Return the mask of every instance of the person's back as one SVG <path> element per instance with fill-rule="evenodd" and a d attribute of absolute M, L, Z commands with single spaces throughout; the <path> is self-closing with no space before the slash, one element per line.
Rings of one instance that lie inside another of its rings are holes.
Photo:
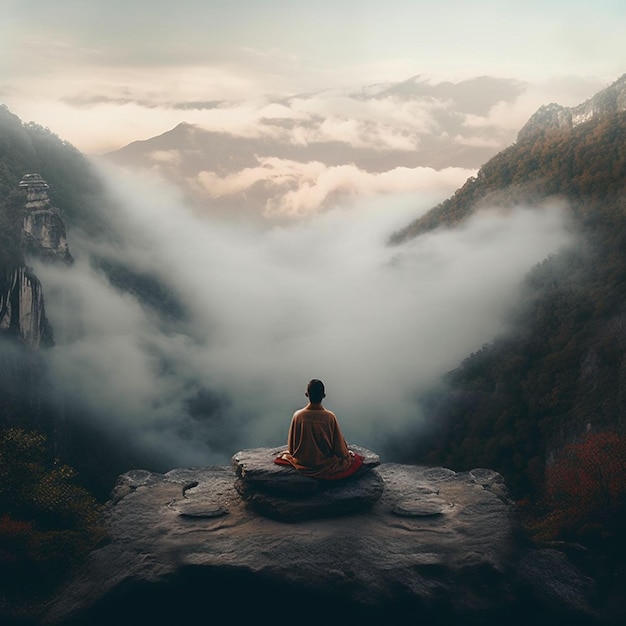
<path fill-rule="evenodd" d="M 288 451 L 280 455 L 283 460 L 287 461 L 297 470 L 307 476 L 322 478 L 343 476 L 354 464 L 355 456 L 349 449 L 341 431 L 335 414 L 322 406 L 322 400 L 325 396 L 324 384 L 319 380 L 313 379 L 308 383 L 305 395 L 310 399 L 308 405 L 295 412 L 290 423 L 288 438 Z"/>

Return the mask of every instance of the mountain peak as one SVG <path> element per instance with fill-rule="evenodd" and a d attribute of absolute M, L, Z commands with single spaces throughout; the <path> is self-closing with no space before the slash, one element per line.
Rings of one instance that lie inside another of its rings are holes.
<path fill-rule="evenodd" d="M 598 115 L 617 112 L 626 110 L 626 73 L 609 86 L 581 104 L 574 107 L 565 107 L 555 103 L 551 103 L 541 107 L 534 113 L 526 124 L 518 133 L 518 141 L 523 141 L 537 134 L 550 129 L 571 128 L 588 121 Z"/>

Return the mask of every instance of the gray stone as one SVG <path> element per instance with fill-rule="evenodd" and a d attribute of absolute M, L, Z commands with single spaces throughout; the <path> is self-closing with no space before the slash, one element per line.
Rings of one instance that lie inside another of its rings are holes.
<path fill-rule="evenodd" d="M 446 502 L 439 498 L 421 498 L 416 500 L 406 500 L 398 503 L 392 510 L 393 513 L 403 517 L 425 517 L 443 514 L 452 504 Z"/>
<path fill-rule="evenodd" d="M 350 477 L 338 480 L 321 480 L 304 476 L 292 467 L 274 464 L 274 459 L 283 448 L 261 448 L 246 450 L 236 453 L 231 459 L 237 478 L 234 486 L 248 506 L 258 514 L 283 522 L 296 522 L 326 517 L 335 517 L 365 510 L 379 500 L 383 492 L 384 486 L 381 476 L 373 469 L 381 463 L 377 454 L 356 446 L 350 446 L 353 451 L 364 457 L 363 465 Z"/>
<path fill-rule="evenodd" d="M 43 290 L 41 283 L 30 268 L 22 266 L 7 271 L 5 283 L 6 287 L 4 291 L 0 291 L 0 332 L 15 329 L 27 347 L 36 349 L 53 343 L 52 332 L 45 313 Z"/>
<path fill-rule="evenodd" d="M 25 253 L 48 260 L 60 260 L 69 264 L 73 260 L 68 248 L 65 225 L 58 209 L 52 205 L 47 193 L 49 187 L 39 174 L 26 174 L 18 186 L 26 191 L 26 199 L 23 224 L 23 236 Z"/>
<path fill-rule="evenodd" d="M 6 271 L 3 277 L 4 286 L 0 293 L 0 333 L 5 331 L 15 332 L 27 347 L 35 349 L 53 344 L 53 334 L 45 312 L 43 289 L 40 281 L 29 266 L 19 265 Z M 24 207 L 22 235 L 22 251 L 27 256 L 33 256 L 49 260 L 61 260 L 68 263 L 72 260 L 66 241 L 65 227 L 58 210 L 51 206 L 47 194 L 48 184 L 37 174 L 27 174 L 20 183 L 20 187 L 26 190 L 27 200 Z"/>
<path fill-rule="evenodd" d="M 322 517 L 289 524 L 256 514 L 235 488 L 237 477 L 231 468 L 196 468 L 159 474 L 135 472 L 121 477 L 116 494 L 107 507 L 108 542 L 90 555 L 88 561 L 51 604 L 42 625 L 152 624 L 195 623 L 198 614 L 217 615 L 224 611 L 239 620 L 274 620 L 297 613 L 299 624 L 319 624 L 321 610 L 329 624 L 349 619 L 370 623 L 536 624 L 538 615 L 588 615 L 587 585 L 572 565 L 521 547 L 516 507 L 491 490 L 485 475 L 432 468 L 384 463 L 364 474 L 380 477 L 385 486 L 381 497 L 366 510 L 337 518 Z M 419 502 L 442 506 L 439 514 L 399 516 L 397 511 L 417 511 Z M 558 582 L 546 591 L 541 582 L 550 580 L 555 563 L 559 568 Z"/>
<path fill-rule="evenodd" d="M 378 501 L 382 495 L 384 488 L 383 479 L 375 469 L 365 474 L 326 485 L 324 489 L 314 493 L 310 493 L 305 497 L 282 496 L 270 493 L 250 491 L 240 479 L 236 481 L 235 486 L 245 502 L 252 510 L 261 515 L 283 522 L 296 522 L 327 517 L 336 517 L 366 510 Z"/>
<path fill-rule="evenodd" d="M 189 501 L 184 499 L 170 504 L 171 508 L 176 511 L 182 516 L 200 518 L 213 518 L 220 517 L 229 513 L 226 509 L 218 504 L 211 502 L 203 502 Z"/>

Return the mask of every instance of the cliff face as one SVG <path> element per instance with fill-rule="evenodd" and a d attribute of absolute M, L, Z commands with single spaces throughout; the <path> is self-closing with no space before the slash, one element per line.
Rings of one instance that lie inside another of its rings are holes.
<path fill-rule="evenodd" d="M 58 210 L 50 204 L 47 194 L 48 186 L 38 174 L 24 176 L 20 186 L 26 193 L 25 202 L 15 198 L 11 200 L 13 208 L 4 214 L 5 239 L 7 246 L 0 267 L 0 424 L 36 429 L 52 436 L 53 444 L 58 447 L 63 438 L 60 434 L 57 417 L 51 417 L 47 403 L 48 393 L 44 361 L 39 349 L 53 345 L 53 332 L 46 315 L 42 284 L 28 264 L 28 258 L 36 257 L 49 261 L 68 263 L 72 261 L 67 244 L 64 225 Z"/>
<path fill-rule="evenodd" d="M 21 262 L 4 270 L 4 276 L 0 277 L 0 333 L 4 332 L 9 336 L 19 340 L 28 347 L 35 349 L 52 344 L 52 331 L 45 314 L 43 288 L 38 278 L 28 266 Z M 65 226 L 57 208 L 52 206 L 47 194 L 48 184 L 37 174 L 26 174 L 20 183 L 20 188 L 26 191 L 26 200 L 23 212 L 22 235 L 22 248 L 24 255 L 52 261 L 71 263 L 72 259 L 67 243 Z"/>
<path fill-rule="evenodd" d="M 0 291 L 0 332 L 5 331 L 12 336 L 20 338 L 28 347 L 36 349 L 43 346 L 51 345 L 53 340 L 51 328 L 46 317 L 41 283 L 28 267 L 18 267 L 8 272 L 5 281 L 5 288 Z"/>
<path fill-rule="evenodd" d="M 588 121 L 598 115 L 620 112 L 626 110 L 626 73 L 607 88 L 599 92 L 591 98 L 579 105 L 569 108 L 553 103 L 540 107 L 518 134 L 518 141 L 523 141 L 543 131 L 551 129 L 570 129 Z"/>

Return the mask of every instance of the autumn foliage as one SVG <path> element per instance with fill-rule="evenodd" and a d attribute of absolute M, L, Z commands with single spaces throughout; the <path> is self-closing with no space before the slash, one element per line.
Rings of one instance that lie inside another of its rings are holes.
<path fill-rule="evenodd" d="M 27 588 L 32 591 L 38 585 L 43 587 L 49 583 L 53 584 L 88 553 L 102 536 L 103 532 L 100 526 L 100 506 L 86 490 L 75 482 L 76 472 L 54 456 L 47 443 L 46 437 L 38 432 L 13 428 L 0 431 L 0 588 Z"/>
<path fill-rule="evenodd" d="M 626 436 L 614 431 L 588 432 L 578 440 L 564 447 L 552 462 L 546 464 L 545 489 L 542 503 L 546 512 L 540 523 L 536 525 L 536 538 L 545 540 L 558 539 L 587 543 L 620 540 L 626 520 Z"/>

